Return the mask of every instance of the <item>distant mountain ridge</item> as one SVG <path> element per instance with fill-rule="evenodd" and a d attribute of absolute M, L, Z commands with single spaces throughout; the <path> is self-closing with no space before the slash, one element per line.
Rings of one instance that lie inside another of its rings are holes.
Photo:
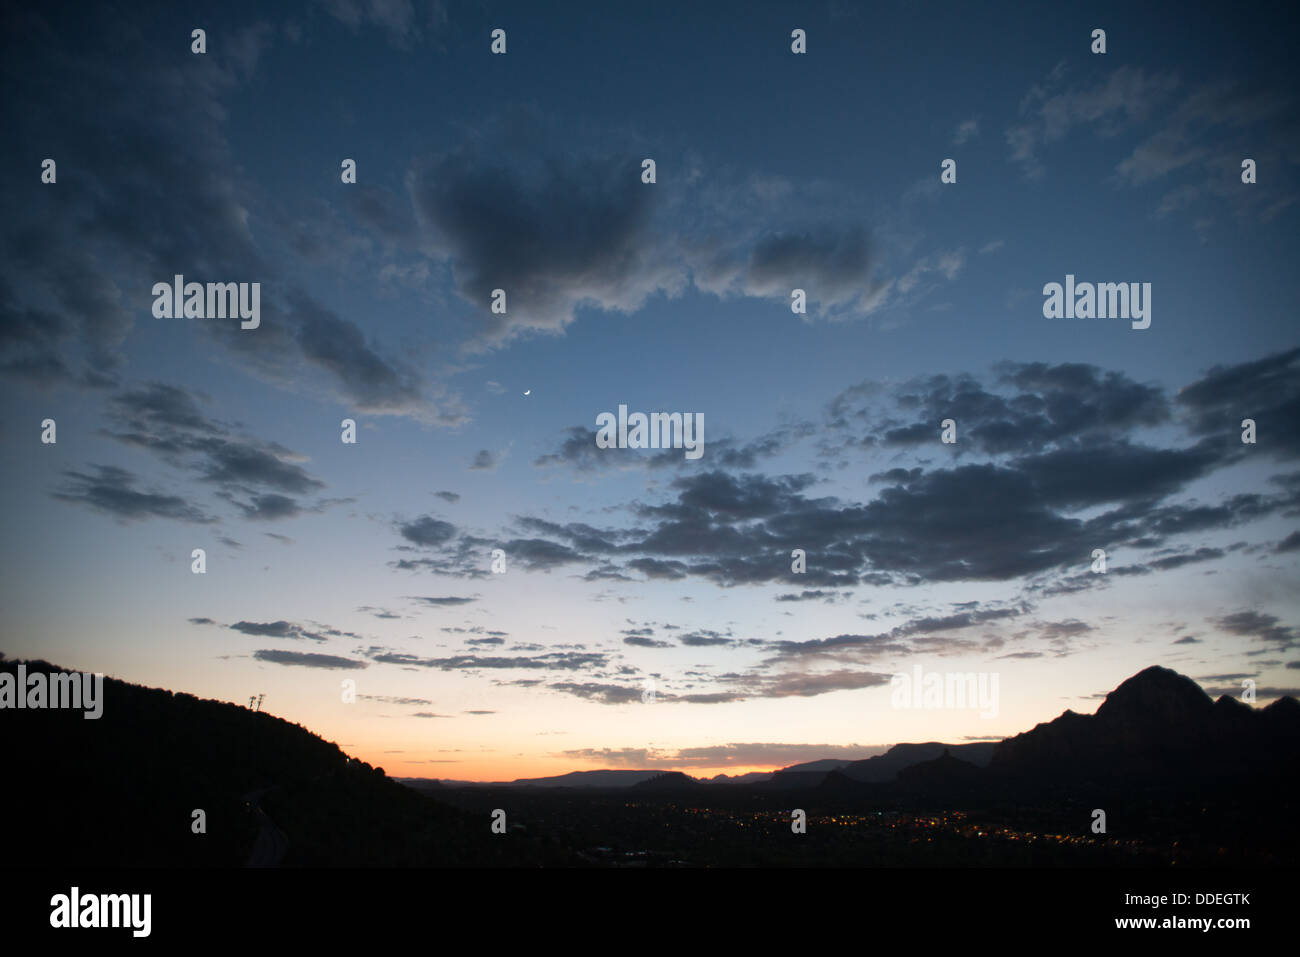
<path fill-rule="evenodd" d="M 1085 780 L 1171 781 L 1260 771 L 1261 767 L 1300 771 L 1300 702 L 1287 695 L 1260 710 L 1226 695 L 1214 701 L 1194 680 L 1165 667 L 1151 666 L 1125 680 L 1107 695 L 1093 716 L 1067 710 L 1053 720 L 1003 740 L 949 744 L 934 742 L 896 744 L 880 755 L 859 760 L 819 759 L 768 772 L 697 779 L 679 772 L 613 770 L 574 772 L 554 777 L 501 782 L 497 786 L 641 788 L 657 777 L 656 789 L 704 784 L 772 790 L 797 790 L 829 786 L 842 789 L 865 785 L 896 785 L 905 790 L 963 789 L 1014 784 L 1019 787 Z"/>

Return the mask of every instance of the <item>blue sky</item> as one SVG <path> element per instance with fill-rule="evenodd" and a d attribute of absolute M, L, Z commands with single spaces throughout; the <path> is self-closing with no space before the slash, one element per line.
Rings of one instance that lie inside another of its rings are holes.
<path fill-rule="evenodd" d="M 336 1 L 307 4 L 6 11 L 0 303 L 4 652 L 230 700 L 265 691 L 269 708 L 400 774 L 491 779 L 606 765 L 733 771 L 860 753 L 901 740 L 995 738 L 1077 709 L 1149 663 L 1178 668 L 1217 695 L 1256 681 L 1261 701 L 1295 689 L 1300 356 L 1296 350 L 1297 89 L 1283 14 L 1218 6 L 1018 5 L 847 4 L 518 5 Z M 929 670 L 1000 674 L 1000 714 L 891 709 L 888 678 L 919 663 Z M 152 285 L 180 272 L 190 281 L 261 282 L 262 323 L 152 317 Z M 595 447 L 596 416 L 619 408 L 703 415 L 705 456 Z M 1151 324 L 1043 318 L 1043 286 L 1078 281 L 1151 283 Z M 1092 548 L 1107 549 L 1108 573 L 1089 572 Z M 808 314 L 791 313 L 791 289 L 807 290 Z M 957 421 L 957 444 L 939 442 L 941 419 Z M 57 420 L 57 444 L 40 444 L 42 419 Z M 1256 418 L 1258 443 L 1240 442 L 1242 418 Z M 506 315 L 489 311 L 492 289 L 507 290 Z M 357 421 L 357 444 L 340 442 L 341 419 Z M 807 572 L 790 572 L 791 548 L 807 550 Z M 489 52 L 494 28 L 507 30 L 507 54 Z M 1090 53 L 1092 29 L 1106 29 L 1107 53 Z M 190 550 L 202 547 L 208 571 L 191 575 Z M 791 53 L 792 29 L 806 30 L 808 53 Z M 340 182 L 342 159 L 357 161 L 357 183 Z M 193 28 L 206 29 L 207 53 L 190 52 Z M 1242 159 L 1257 161 L 1257 183 L 1241 182 Z M 957 160 L 957 182 L 939 182 L 945 158 Z M 356 680 L 358 701 L 341 703 L 342 680 Z M 57 160 L 57 182 L 40 181 L 44 158 Z M 492 549 L 506 552 L 506 574 L 490 572 Z"/>

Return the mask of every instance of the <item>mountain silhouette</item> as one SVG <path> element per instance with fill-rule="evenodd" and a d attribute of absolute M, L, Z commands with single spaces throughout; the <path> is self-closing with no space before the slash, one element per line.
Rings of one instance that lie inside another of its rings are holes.
<path fill-rule="evenodd" d="M 985 767 L 990 763 L 995 742 L 980 742 L 963 745 L 949 745 L 938 742 L 896 744 L 884 754 L 851 763 L 840 770 L 847 777 L 860 782 L 881 783 L 895 780 L 902 770 L 937 758 L 950 751 L 952 756 L 978 767 Z"/>
<path fill-rule="evenodd" d="M 643 791 L 665 791 L 697 788 L 701 786 L 701 782 L 679 771 L 669 771 L 632 785 L 632 790 Z"/>
<path fill-rule="evenodd" d="M 1193 680 L 1164 667 L 1149 667 L 1114 688 L 1092 716 L 1066 711 L 1059 717 L 997 744 L 988 768 L 1000 776 L 1056 781 L 1190 782 L 1199 779 L 1294 770 L 1300 738 L 1300 708 L 1293 698 L 1283 698 L 1261 711 L 1226 696 L 1215 702 Z"/>
<path fill-rule="evenodd" d="M 897 781 L 901 789 L 932 793 L 955 794 L 977 788 L 982 782 L 981 768 L 975 764 L 955 757 L 946 746 L 939 757 L 903 768 L 898 772 Z"/>
<path fill-rule="evenodd" d="M 81 711 L 66 709 L 5 709 L 0 715 L 6 766 L 11 770 L 0 792 L 0 813 L 6 824 L 6 854 L 13 861 L 130 866 L 230 866 L 283 864 L 289 866 L 510 866 L 573 862 L 566 853 L 521 835 L 508 842 L 493 839 L 488 816 L 472 816 L 407 788 L 304 728 L 260 710 L 104 678 L 102 716 L 86 721 Z M 0 670 L 53 673 L 62 670 L 45 662 L 2 659 Z M 194 833 L 195 810 L 202 811 L 206 833 Z"/>

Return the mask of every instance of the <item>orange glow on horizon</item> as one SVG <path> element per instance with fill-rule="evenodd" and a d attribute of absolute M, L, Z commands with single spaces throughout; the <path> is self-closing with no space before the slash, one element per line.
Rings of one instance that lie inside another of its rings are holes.
<path fill-rule="evenodd" d="M 721 773 L 733 777 L 753 772 L 770 773 L 790 765 L 758 766 L 754 765 L 705 767 L 656 766 L 652 760 L 643 768 L 627 768 L 599 765 L 585 765 L 548 757 L 521 759 L 507 767 L 498 759 L 450 761 L 443 763 L 429 763 L 429 759 L 412 759 L 397 755 L 359 751 L 351 755 L 375 767 L 382 767 L 388 777 L 439 779 L 479 783 L 508 782 L 520 779 L 554 777 L 577 771 L 624 770 L 647 770 L 678 771 L 695 778 L 710 778 Z"/>

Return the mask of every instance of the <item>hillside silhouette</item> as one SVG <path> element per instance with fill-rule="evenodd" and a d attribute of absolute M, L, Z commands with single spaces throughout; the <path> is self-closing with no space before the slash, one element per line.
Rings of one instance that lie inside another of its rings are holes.
<path fill-rule="evenodd" d="M 103 717 L 86 721 L 81 710 L 29 709 L 0 711 L 0 737 L 10 773 L 0 795 L 9 860 L 63 865 L 76 863 L 133 866 L 412 866 L 536 866 L 574 863 L 568 854 L 547 842 L 516 834 L 507 839 L 490 832 L 490 820 L 441 803 L 389 779 L 382 770 L 348 757 L 340 748 L 292 722 L 234 704 L 104 678 Z M 14 673 L 21 662 L 29 673 L 61 670 L 43 661 L 0 660 L 0 669 Z M 206 834 L 191 832 L 193 809 L 206 811 Z"/>

